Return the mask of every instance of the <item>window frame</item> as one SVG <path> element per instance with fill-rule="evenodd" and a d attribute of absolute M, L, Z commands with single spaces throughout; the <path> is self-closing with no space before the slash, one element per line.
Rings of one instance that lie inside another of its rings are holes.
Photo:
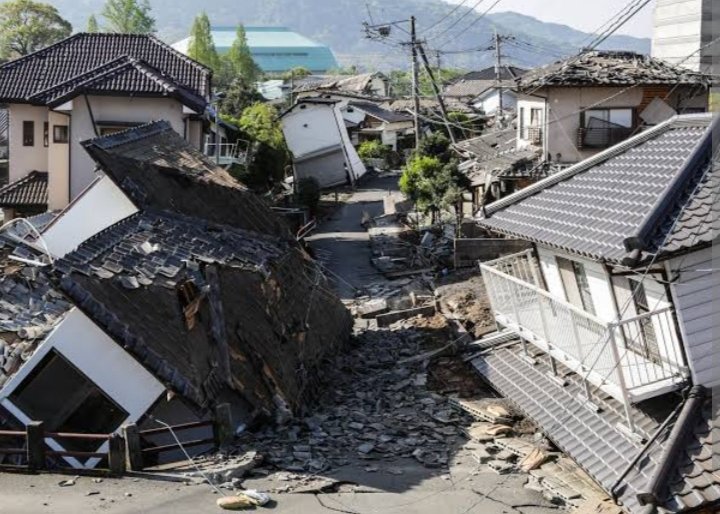
<path fill-rule="evenodd" d="M 22 142 L 24 147 L 35 147 L 35 120 L 24 120 L 22 123 Z"/>
<path fill-rule="evenodd" d="M 69 143 L 69 126 L 65 125 L 53 124 L 53 144 L 65 144 Z M 64 129 L 64 137 L 58 137 L 58 129 Z"/>

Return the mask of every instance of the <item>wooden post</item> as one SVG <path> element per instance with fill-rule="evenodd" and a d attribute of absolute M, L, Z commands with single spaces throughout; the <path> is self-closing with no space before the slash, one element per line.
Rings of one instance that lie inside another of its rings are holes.
<path fill-rule="evenodd" d="M 123 426 L 122 428 L 125 445 L 125 457 L 127 469 L 134 471 L 141 471 L 144 467 L 144 463 L 142 455 L 142 451 L 139 432 L 137 425 L 134 422 Z"/>
<path fill-rule="evenodd" d="M 233 440 L 234 434 L 231 409 L 229 403 L 223 403 L 216 406 L 215 410 L 214 437 L 218 446 L 221 447 L 225 446 Z"/>
<path fill-rule="evenodd" d="M 43 422 L 39 421 L 32 421 L 27 424 L 26 429 L 27 460 L 29 469 L 33 471 L 45 469 L 45 453 L 44 430 Z"/>
<path fill-rule="evenodd" d="M 122 437 L 118 434 L 111 434 L 108 440 L 108 466 L 111 475 L 118 476 L 123 475 L 126 469 L 125 460 L 125 443 Z"/>

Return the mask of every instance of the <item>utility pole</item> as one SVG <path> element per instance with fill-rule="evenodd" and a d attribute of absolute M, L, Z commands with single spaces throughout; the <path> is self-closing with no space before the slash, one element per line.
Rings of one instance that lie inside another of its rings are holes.
<path fill-rule="evenodd" d="M 449 138 L 454 145 L 456 142 L 452 128 L 449 121 L 444 101 L 436 81 L 434 74 L 432 70 L 424 48 L 420 43 L 418 48 L 426 70 L 429 76 L 433 90 L 439 105 L 444 123 L 448 132 Z"/>
<path fill-rule="evenodd" d="M 419 148 L 421 139 L 419 113 L 420 109 L 419 86 L 418 53 L 416 33 L 416 18 L 412 15 L 410 19 L 411 29 L 410 33 L 411 39 L 412 63 L 412 91 L 414 108 L 413 111 L 415 138 L 415 146 L 417 150 Z"/>
<path fill-rule="evenodd" d="M 495 62 L 496 87 L 499 93 L 499 99 L 498 108 L 496 114 L 496 120 L 499 124 L 503 116 L 504 104 L 504 94 L 501 77 L 502 73 L 501 52 L 501 39 L 496 27 L 494 34 L 495 48 Z"/>

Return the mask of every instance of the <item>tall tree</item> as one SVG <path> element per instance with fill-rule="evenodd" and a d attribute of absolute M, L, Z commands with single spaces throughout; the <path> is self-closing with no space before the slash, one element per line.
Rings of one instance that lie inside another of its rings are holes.
<path fill-rule="evenodd" d="M 190 34 L 190 39 L 188 47 L 188 56 L 193 59 L 209 67 L 214 70 L 218 71 L 220 67 L 220 61 L 212 37 L 210 22 L 207 13 L 203 12 L 194 19 Z"/>
<path fill-rule="evenodd" d="M 56 8 L 51 5 L 30 0 L 13 0 L 0 5 L 0 58 L 13 58 L 23 56 L 36 51 L 69 36 L 73 30 L 71 24 L 60 16 Z"/>
<path fill-rule="evenodd" d="M 254 83 L 261 74 L 261 70 L 253 59 L 248 45 L 246 32 L 242 24 L 237 27 L 235 39 L 225 58 L 233 78 L 239 77 L 247 83 Z"/>
<path fill-rule="evenodd" d="M 97 20 L 94 14 L 88 18 L 86 32 L 91 33 L 96 33 L 100 32 Z"/>
<path fill-rule="evenodd" d="M 101 14 L 104 18 L 106 22 L 105 31 L 115 33 L 126 33 L 146 34 L 156 32 L 155 20 L 151 15 L 151 9 L 148 0 L 107 0 L 107 1 Z"/>

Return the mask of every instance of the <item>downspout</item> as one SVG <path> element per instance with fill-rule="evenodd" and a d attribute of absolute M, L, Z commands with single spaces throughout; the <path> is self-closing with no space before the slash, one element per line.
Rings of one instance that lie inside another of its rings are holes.
<path fill-rule="evenodd" d="M 697 419 L 697 414 L 705 399 L 706 389 L 702 386 L 697 385 L 692 387 L 689 395 L 670 434 L 658 465 L 649 481 L 646 487 L 646 492 L 642 492 L 637 495 L 638 500 L 642 506 L 648 505 L 657 506 L 661 503 L 661 490 L 667 485 L 670 474 L 673 470 L 679 452 L 687 441 L 687 437 Z"/>
<path fill-rule="evenodd" d="M 685 344 L 687 340 L 683 329 L 678 318 L 676 298 L 671 283 L 675 282 L 680 277 L 671 278 L 670 262 L 666 259 L 664 268 L 661 273 L 666 296 L 672 307 L 670 313 L 672 318 L 676 336 L 677 336 L 680 355 L 683 360 L 682 365 L 686 369 L 688 374 L 690 374 L 689 361 Z"/>

